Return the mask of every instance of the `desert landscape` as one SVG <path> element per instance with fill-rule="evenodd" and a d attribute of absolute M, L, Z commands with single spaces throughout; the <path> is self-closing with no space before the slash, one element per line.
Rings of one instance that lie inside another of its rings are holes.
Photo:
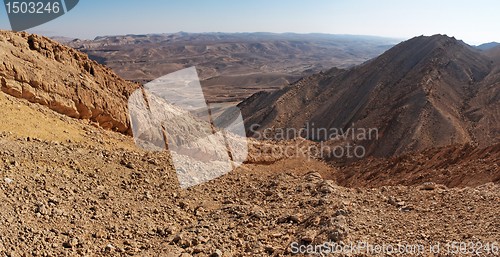
<path fill-rule="evenodd" d="M 74 41 L 68 44 L 81 44 L 92 57 L 42 36 L 2 31 L 0 35 L 1 58 L 0 133 L 0 197 L 2 204 L 0 215 L 0 256 L 287 256 L 291 255 L 378 256 L 471 256 L 456 246 L 464 241 L 468 250 L 480 256 L 498 256 L 500 233 L 499 211 L 500 205 L 499 84 L 498 47 L 480 50 L 448 36 L 417 37 L 397 45 L 374 59 L 363 62 L 370 54 L 343 61 L 344 67 L 321 61 L 284 71 L 284 75 L 299 78 L 276 87 L 259 86 L 249 91 L 254 95 L 240 102 L 233 99 L 242 111 L 249 137 L 249 156 L 242 166 L 222 177 L 188 189 L 180 189 L 169 151 L 150 152 L 137 148 L 132 137 L 126 99 L 142 85 L 121 78 L 110 69 L 94 61 L 98 52 L 104 52 L 105 63 L 121 74 L 152 64 L 122 60 L 133 47 L 107 52 L 100 49 L 118 44 L 132 44 L 144 37 L 104 38 L 85 43 Z M 378 128 L 377 137 L 370 140 L 328 138 L 324 140 L 307 133 L 280 140 L 261 140 L 255 136 L 271 127 L 270 137 L 276 136 L 277 128 L 300 128 L 311 121 L 318 127 L 346 129 L 352 126 Z M 353 159 L 335 158 L 314 150 L 324 141 L 331 147 L 351 143 L 366 148 L 366 157 Z M 276 147 L 305 147 L 311 151 L 304 155 L 273 152 Z M 202 66 L 202 83 L 229 74 L 208 72 L 209 67 Z M 279 72 L 283 64 L 276 64 L 259 75 Z M 144 81 L 152 78 L 157 74 L 144 74 Z M 331 247 L 343 247 L 343 251 L 333 252 Z M 259 129 L 252 129 L 250 124 L 259 124 Z"/>
<path fill-rule="evenodd" d="M 399 40 L 389 38 L 361 36 L 319 34 L 233 33 L 190 33 L 180 32 L 171 34 L 154 34 L 98 37 L 93 40 L 61 40 L 61 42 L 85 53 L 92 59 L 111 68 L 122 78 L 143 84 L 169 73 L 193 66 L 197 68 L 208 101 L 216 103 L 227 102 L 238 102 L 259 91 L 270 91 L 281 88 L 303 77 L 334 67 L 349 67 L 360 64 L 380 54 L 395 44 Z"/>

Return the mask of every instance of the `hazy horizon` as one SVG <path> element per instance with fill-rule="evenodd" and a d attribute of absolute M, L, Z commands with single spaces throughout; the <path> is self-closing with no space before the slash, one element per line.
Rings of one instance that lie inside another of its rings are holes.
<path fill-rule="evenodd" d="M 29 30 L 28 32 L 51 36 L 60 36 L 84 39 L 92 39 L 98 36 L 135 34 L 155 34 L 183 32 L 196 33 L 249 33 L 258 32 L 306 34 L 315 33 L 342 35 L 358 35 L 384 37 L 403 40 L 422 35 L 446 34 L 473 45 L 491 42 L 500 42 L 500 35 L 495 33 L 500 30 L 500 19 L 494 11 L 500 9 L 500 2 L 489 0 L 481 0 L 470 3 L 447 0 L 436 2 L 429 0 L 410 2 L 392 0 L 372 1 L 365 0 L 343 1 L 315 0 L 306 2 L 298 0 L 286 1 L 282 0 L 268 1 L 260 0 L 240 2 L 224 0 L 203 1 L 199 0 L 181 1 L 167 1 L 153 0 L 146 2 L 138 2 L 130 0 L 118 1 L 109 1 L 83 0 L 72 10 L 60 18 Z M 4 8 L 0 8 L 0 29 L 11 29 Z"/>

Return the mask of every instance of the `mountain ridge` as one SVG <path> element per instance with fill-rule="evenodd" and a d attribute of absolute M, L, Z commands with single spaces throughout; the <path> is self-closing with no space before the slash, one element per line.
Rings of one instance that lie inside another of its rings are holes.
<path fill-rule="evenodd" d="M 475 47 L 481 50 L 488 50 L 492 48 L 500 46 L 500 43 L 496 42 L 488 42 L 490 43 L 486 43 L 476 46 Z"/>
<path fill-rule="evenodd" d="M 494 65 L 491 60 L 475 49 L 458 40 L 441 34 L 429 37 L 417 37 L 401 43 L 390 49 L 380 56 L 365 63 L 348 70 L 332 70 L 328 72 L 314 75 L 274 93 L 259 93 L 240 104 L 248 127 L 259 123 L 261 130 L 272 127 L 299 129 L 307 123 L 312 123 L 321 128 L 347 128 L 355 124 L 359 127 L 369 128 L 376 127 L 380 129 L 380 140 L 375 142 L 357 142 L 365 145 L 372 155 L 383 157 L 410 151 L 419 151 L 433 146 L 478 141 L 473 138 L 476 133 L 468 118 L 464 118 L 464 113 L 472 107 L 468 105 L 487 85 L 480 84 L 492 71 Z M 479 143 L 487 143 L 482 138 Z"/>

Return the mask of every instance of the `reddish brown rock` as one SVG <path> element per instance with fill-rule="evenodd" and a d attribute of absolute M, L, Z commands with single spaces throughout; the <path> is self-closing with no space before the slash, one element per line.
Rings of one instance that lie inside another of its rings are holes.
<path fill-rule="evenodd" d="M 91 60 L 84 54 L 44 37 L 22 33 L 16 33 L 5 31 L 0 31 L 0 54 L 2 62 L 0 66 L 1 90 L 7 94 L 46 106 L 55 111 L 73 118 L 88 119 L 98 123 L 104 128 L 124 133 L 130 133 L 127 111 L 127 97 L 139 86 L 120 78 L 107 68 Z"/>

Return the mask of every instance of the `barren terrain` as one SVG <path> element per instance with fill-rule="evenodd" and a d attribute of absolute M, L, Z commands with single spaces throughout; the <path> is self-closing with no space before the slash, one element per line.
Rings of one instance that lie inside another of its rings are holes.
<path fill-rule="evenodd" d="M 0 254 L 7 256 L 284 256 L 293 254 L 296 245 L 317 245 L 323 242 L 385 244 L 409 244 L 429 247 L 438 243 L 443 245 L 441 256 L 447 256 L 445 245 L 454 242 L 494 243 L 500 240 L 498 213 L 500 206 L 499 186 L 491 183 L 477 187 L 449 188 L 445 186 L 419 183 L 409 186 L 384 186 L 373 188 L 344 188 L 327 178 L 335 176 L 335 170 L 318 161 L 286 159 L 265 164 L 248 164 L 221 178 L 185 191 L 180 189 L 173 169 L 166 153 L 151 154 L 137 149 L 129 137 L 107 131 L 58 115 L 47 109 L 0 93 L 0 103 L 3 114 L 13 112 L 19 121 L 25 121 L 27 126 L 36 126 L 28 121 L 38 121 L 36 130 L 21 130 L 2 125 L 0 163 L 0 199 L 3 203 L 0 215 Z M 2 124 L 12 124 L 11 116 L 0 115 Z M 357 256 L 386 256 L 361 250 Z M 492 253 L 481 256 L 496 256 Z M 53 130 L 53 126 L 63 131 Z"/>
<path fill-rule="evenodd" d="M 350 67 L 366 61 L 382 53 L 398 41 L 394 39 L 363 36 L 312 34 L 235 33 L 179 33 L 172 34 L 128 35 L 99 37 L 93 40 L 75 40 L 66 44 L 88 54 L 93 59 L 108 66 L 119 75 L 128 80 L 144 83 L 180 69 L 195 66 L 198 70 L 206 96 L 210 102 L 239 102 L 257 91 L 278 89 L 295 81 L 301 77 L 334 67 Z"/>
<path fill-rule="evenodd" d="M 478 107 L 468 114 L 478 118 L 477 127 L 492 132 L 483 134 L 492 141 L 486 147 L 476 143 L 450 145 L 384 158 L 369 158 L 353 163 L 334 166 L 318 158 L 317 153 L 307 152 L 305 156 L 278 154 L 266 150 L 280 147 L 313 146 L 319 143 L 299 138 L 280 142 L 249 140 L 250 155 L 244 165 L 224 176 L 186 190 L 181 189 L 168 152 L 147 152 L 136 147 L 132 137 L 126 135 L 128 128 L 126 98 L 135 85 L 124 81 L 100 64 L 89 61 L 85 55 L 47 39 L 22 33 L 1 32 L 0 53 L 3 59 L 0 74 L 3 83 L 0 95 L 0 237 L 0 256 L 157 256 L 178 257 L 201 256 L 305 256 L 318 256 L 325 243 L 344 246 L 365 244 L 370 248 L 345 249 L 331 256 L 500 256 L 500 226 L 499 147 L 495 140 L 498 110 L 489 92 L 498 92 L 498 72 L 493 68 L 483 81 L 489 82 L 467 104 Z M 105 121 L 125 125 L 121 131 L 92 115 L 75 115 L 54 107 L 61 103 L 70 103 L 65 107 L 73 107 L 75 100 L 87 94 L 93 96 L 82 103 L 107 114 Z M 336 69 L 301 80 L 302 85 L 326 76 L 346 73 Z M 43 86 L 36 83 L 38 75 L 51 83 Z M 406 250 L 395 252 L 396 245 L 407 246 Z M 64 74 L 77 76 L 65 81 Z M 65 58 L 58 60 L 53 53 L 58 53 Z M 249 100 L 254 102 L 262 93 Z M 40 43 L 32 48 L 30 42 Z M 466 248 L 457 248 L 462 242 Z"/>

